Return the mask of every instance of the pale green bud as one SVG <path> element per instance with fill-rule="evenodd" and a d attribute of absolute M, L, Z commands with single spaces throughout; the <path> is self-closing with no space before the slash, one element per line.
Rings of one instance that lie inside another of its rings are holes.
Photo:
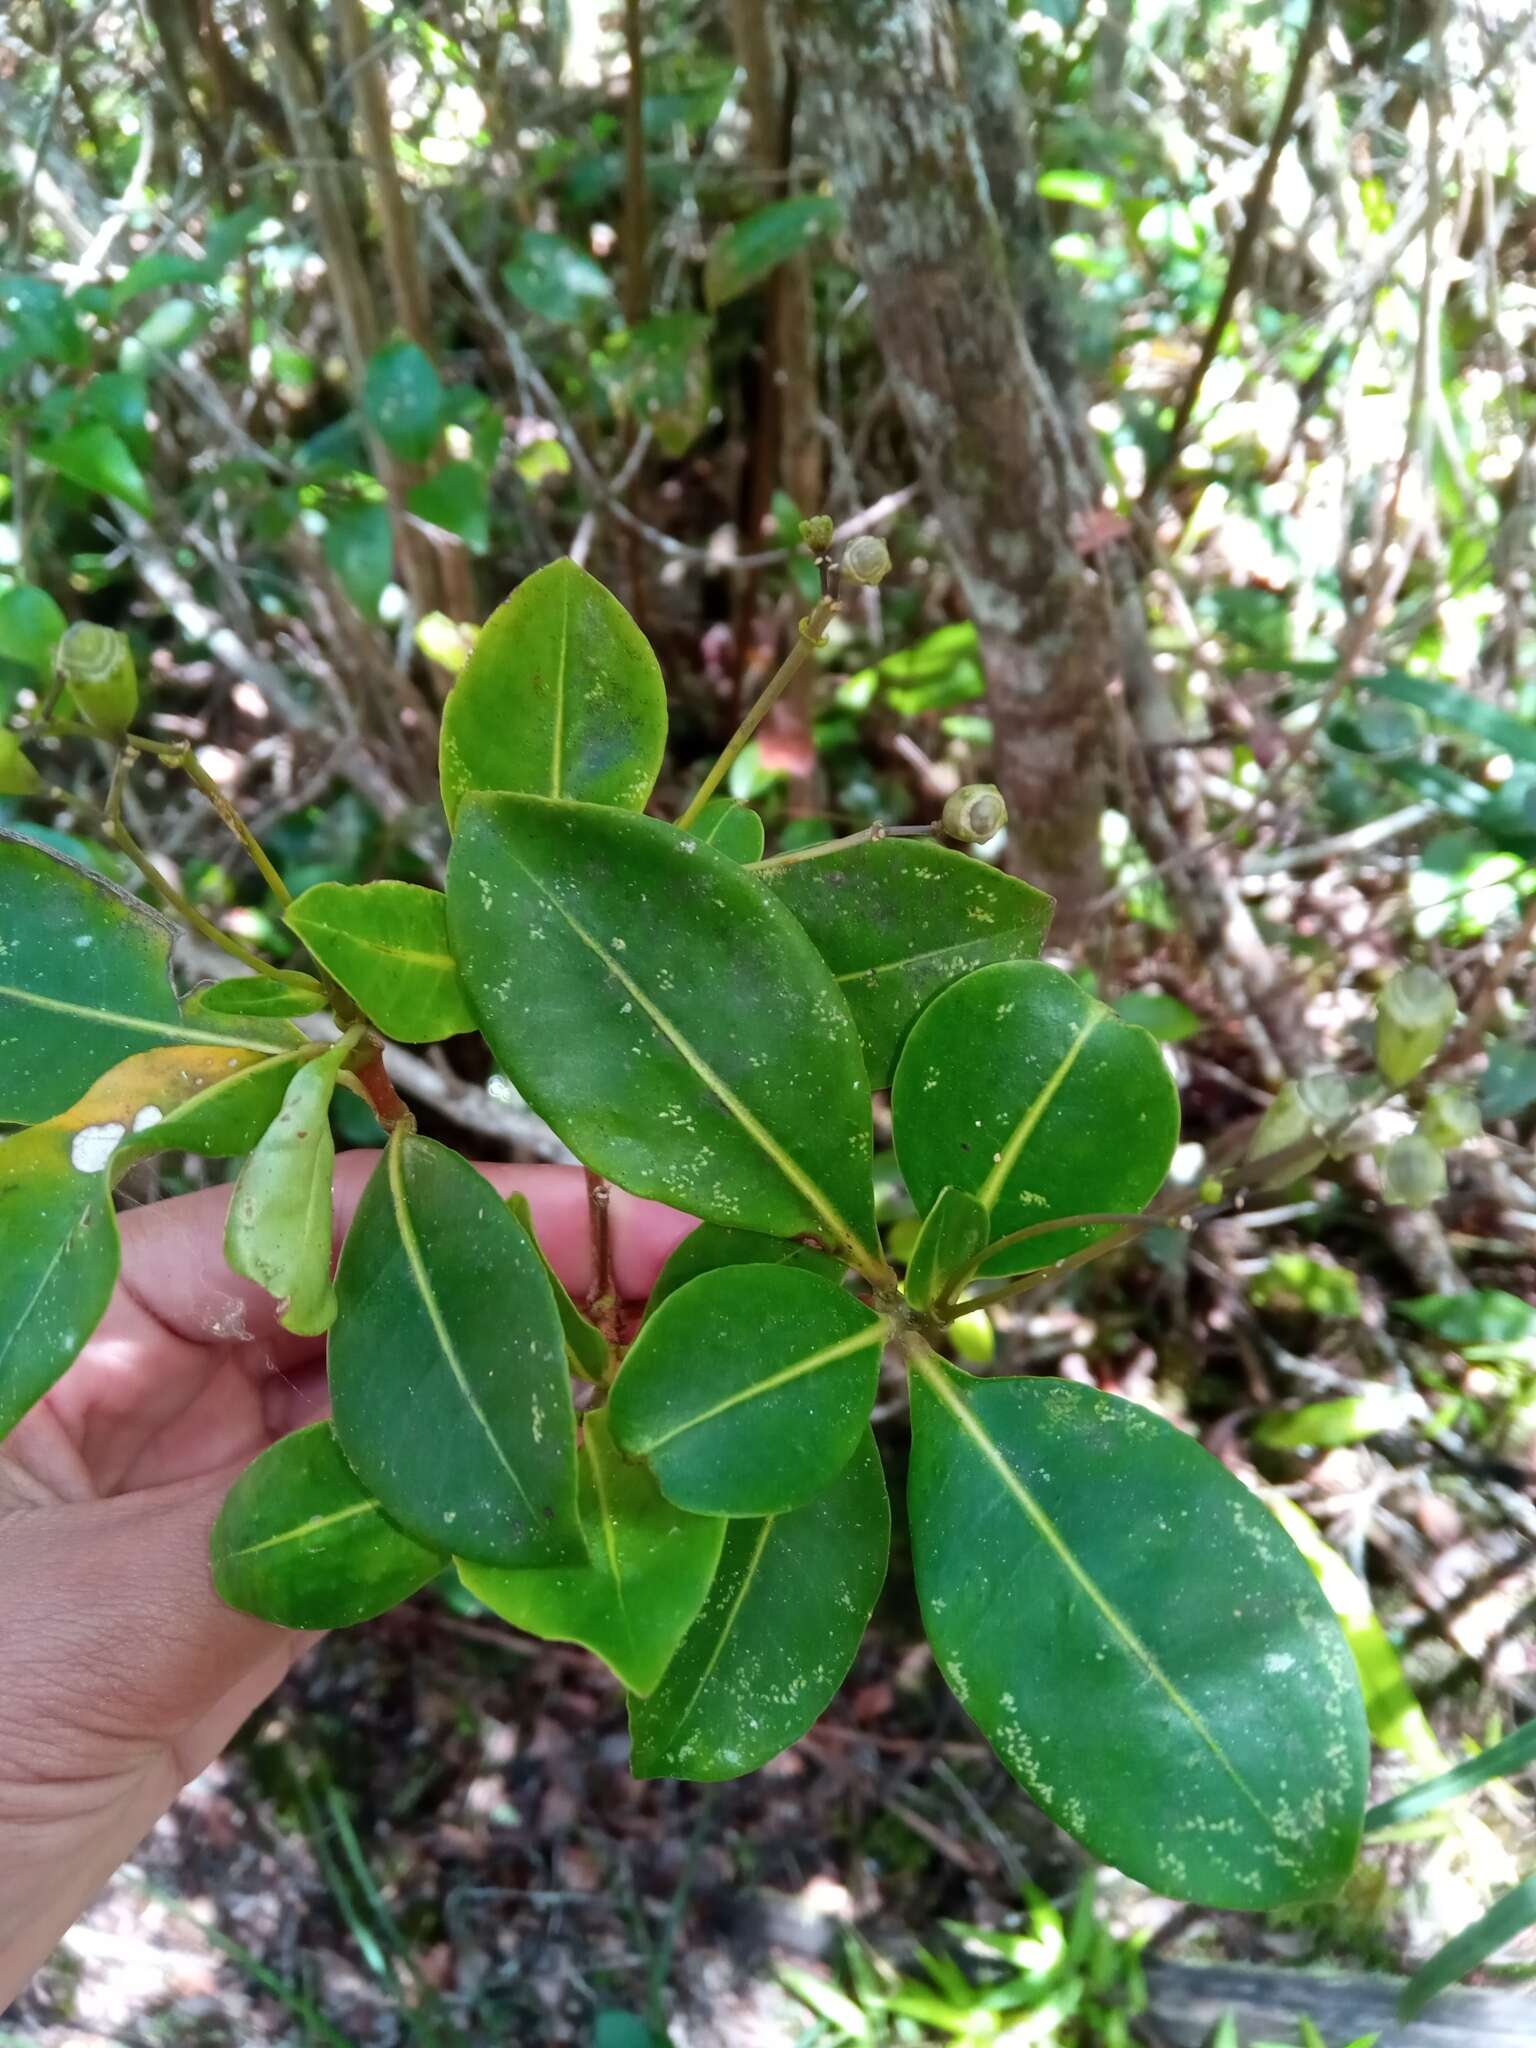
<path fill-rule="evenodd" d="M 959 843 L 980 844 L 992 839 L 1007 823 L 1007 808 L 1001 793 L 994 784 L 963 785 L 947 799 L 942 813 L 941 828 L 946 837 Z"/>
<path fill-rule="evenodd" d="M 1418 1208 L 1429 1207 L 1447 1191 L 1447 1172 L 1442 1154 L 1425 1138 L 1416 1132 L 1398 1138 L 1383 1151 L 1380 1162 L 1383 1199 L 1391 1205 Z"/>
<path fill-rule="evenodd" d="M 872 535 L 863 535 L 852 540 L 844 550 L 840 563 L 842 574 L 857 585 L 878 586 L 889 574 L 892 564 L 888 547 L 884 540 Z"/>
<path fill-rule="evenodd" d="M 1476 1102 L 1470 1093 L 1462 1089 L 1442 1088 L 1430 1092 L 1418 1122 L 1418 1134 L 1441 1151 L 1453 1150 L 1477 1137 L 1482 1132 L 1482 1118 Z"/>
<path fill-rule="evenodd" d="M 1291 1153 L 1293 1147 L 1306 1145 L 1273 1175 L 1257 1184 L 1264 1187 L 1283 1185 L 1311 1170 L 1323 1160 L 1327 1148 L 1317 1139 L 1315 1118 L 1303 1100 L 1297 1084 L 1288 1080 L 1276 1093 L 1253 1135 L 1246 1156 L 1250 1163 L 1259 1163 L 1273 1154 Z"/>
<path fill-rule="evenodd" d="M 802 544 L 815 555 L 823 555 L 830 549 L 834 534 L 834 521 L 826 515 L 816 515 L 800 522 L 799 535 Z"/>
<path fill-rule="evenodd" d="M 1387 982 L 1378 999 L 1375 1049 L 1378 1070 L 1393 1087 L 1402 1087 L 1423 1069 L 1444 1044 L 1457 1014 L 1456 995 L 1448 982 L 1430 968 L 1416 965 L 1401 970 Z"/>
<path fill-rule="evenodd" d="M 41 786 L 40 778 L 33 764 L 23 751 L 17 735 L 0 727 L 0 796 L 13 797 L 33 795 Z"/>
<path fill-rule="evenodd" d="M 106 735 L 122 736 L 131 722 L 138 705 L 138 683 L 131 648 L 125 635 L 107 627 L 81 621 L 69 627 L 59 640 L 54 656 L 56 673 L 64 685 L 81 719 Z"/>

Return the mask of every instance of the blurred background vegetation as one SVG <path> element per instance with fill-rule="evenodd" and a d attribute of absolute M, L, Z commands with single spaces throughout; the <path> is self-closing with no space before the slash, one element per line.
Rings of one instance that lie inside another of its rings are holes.
<path fill-rule="evenodd" d="M 896 572 L 844 606 L 810 687 L 780 706 L 731 773 L 780 850 L 875 824 L 929 821 L 959 783 L 997 779 L 1013 823 L 985 852 L 1058 895 L 1057 955 L 1164 1040 L 1184 1096 L 1183 1182 L 1292 1075 L 1353 1061 L 1375 989 L 1407 959 L 1449 974 L 1463 1014 L 1444 1072 L 1478 1094 L 1484 1122 L 1434 1213 L 1384 1208 L 1368 1157 L 1342 1161 L 1192 1235 L 1164 1231 L 960 1334 L 974 1364 L 1056 1370 L 1159 1405 L 1279 1502 L 1354 1634 L 1389 1793 L 1517 1727 L 1536 1705 L 1536 1203 L 1531 941 L 1536 929 L 1536 36 L 1526 0 L 878 0 L 12 0 L 0 41 L 0 715 L 25 720 L 65 622 L 89 617 L 133 637 L 156 735 L 183 740 L 256 828 L 288 884 L 438 876 L 447 840 L 435 793 L 436 713 L 480 621 L 522 575 L 569 552 L 618 591 L 657 646 L 672 692 L 673 747 L 657 807 L 673 816 L 785 648 L 817 587 L 796 528 L 813 511 L 889 540 Z M 2 2038 L 50 2043 L 475 2042 L 704 2044 L 1204 2041 L 1224 2008 L 1190 1989 L 1196 1966 L 1409 1968 L 1510 1890 L 1529 1861 L 1531 1797 L 1496 1779 L 1465 1804 L 1390 1823 L 1339 1903 L 1262 1922 L 1174 1909 L 1111 1877 L 1084 1904 L 1080 1863 L 977 1744 L 916 1642 L 901 1545 L 875 1632 L 829 1721 L 768 1773 L 715 1791 L 629 1782 L 618 1697 L 579 1654 L 518 1641 L 445 1592 L 321 1650 L 78 1929 Z M 291 941 L 207 814 L 146 761 L 129 792 L 129 822 L 209 919 L 281 961 Z M 454 1046 L 389 1057 L 424 1125 L 485 1156 L 562 1156 L 506 1082 Z M 117 872 L 93 831 L 106 764 L 78 740 L 49 745 L 46 799 L 0 799 L 0 821 Z M 1232 1991 L 1233 2039 L 1344 2044 L 1367 2025 L 1273 1989 L 1280 2020 Z M 1516 1977 L 1536 1897 L 1496 1924 L 1490 1980 Z M 1489 2004 L 1435 2040 L 1536 2038 Z M 884 1220 L 898 1256 L 912 1224 L 892 1175 Z"/>

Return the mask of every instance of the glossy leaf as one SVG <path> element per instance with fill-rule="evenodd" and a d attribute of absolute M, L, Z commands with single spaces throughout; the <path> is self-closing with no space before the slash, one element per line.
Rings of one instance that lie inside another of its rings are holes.
<path fill-rule="evenodd" d="M 576 1567 L 510 1570 L 460 1561 L 460 1575 L 469 1590 L 510 1623 L 542 1638 L 577 1642 L 597 1653 L 632 1692 L 644 1694 L 654 1689 L 708 1593 L 719 1560 L 725 1523 L 683 1512 L 665 1500 L 645 1466 L 626 1460 L 612 1444 L 603 1410 L 585 1417 L 579 1463 L 578 1506 L 586 1558 Z"/>
<path fill-rule="evenodd" d="M 804 194 L 773 201 L 716 235 L 706 258 L 704 284 L 706 305 L 713 309 L 741 295 L 838 225 L 841 215 L 836 199 L 816 194 Z"/>
<path fill-rule="evenodd" d="M 383 881 L 360 885 L 322 881 L 304 892 L 285 911 L 284 920 L 327 974 L 351 996 L 366 1016 L 390 1037 L 412 1043 L 434 1041 L 476 1028 L 448 945 L 445 899 L 439 892 L 405 882 Z"/>
<path fill-rule="evenodd" d="M 106 1308 L 118 1271 L 118 1241 L 110 1194 L 112 1180 L 135 1155 L 156 1148 L 184 1105 L 206 1098 L 231 1070 L 259 1064 L 253 1055 L 220 1048 L 174 1048 L 138 1054 L 104 1074 L 83 1098 L 58 1117 L 0 1142 L 0 1437 L 45 1394 L 81 1350 Z"/>
<path fill-rule="evenodd" d="M 834 973 L 859 1026 L 872 1086 L 888 1088 L 904 1038 L 921 1011 L 943 990 L 978 966 L 1037 955 L 1050 919 L 1051 898 L 971 857 L 926 841 L 885 838 L 833 853 L 761 867 L 761 878 L 800 920 Z"/>
<path fill-rule="evenodd" d="M 442 385 L 430 357 L 415 343 L 397 340 L 378 350 L 368 363 L 364 385 L 364 413 L 370 425 L 394 454 L 409 462 L 423 462 L 431 455 L 438 439 L 443 399 Z"/>
<path fill-rule="evenodd" d="M 485 471 L 470 461 L 450 462 L 408 492 L 407 508 L 416 518 L 462 539 L 474 554 L 484 553 L 489 546 L 489 493 Z"/>
<path fill-rule="evenodd" d="M 253 974 L 219 981 L 194 991 L 183 1004 L 183 1017 L 283 1019 L 318 1013 L 326 1008 L 326 995 L 320 984 L 307 974 L 286 972 L 281 980 Z"/>
<path fill-rule="evenodd" d="M 396 1132 L 358 1207 L 337 1272 L 339 1312 L 330 1340 L 330 1381 L 338 1440 L 363 1484 L 416 1540 L 481 1563 L 550 1566 L 580 1561 L 584 1554 L 577 1519 L 574 1421 L 559 1318 L 539 1257 L 507 1208 L 469 1162 L 433 1141 Z"/>
<path fill-rule="evenodd" d="M 211 1073 L 206 1085 L 179 1106 L 170 1109 L 151 1127 L 128 1133 L 114 1157 L 114 1177 L 140 1158 L 167 1151 L 181 1151 L 212 1158 L 235 1158 L 253 1151 L 282 1109 L 289 1084 L 303 1066 L 325 1055 L 325 1047 L 308 1041 L 298 1049 L 262 1058 L 243 1053 L 237 1066 L 233 1056 L 220 1051 L 217 1064 L 225 1071 Z"/>
<path fill-rule="evenodd" d="M 47 676 L 54 649 L 69 622 L 51 594 L 38 587 L 21 582 L 0 595 L 0 656 L 32 671 L 37 677 Z"/>
<path fill-rule="evenodd" d="M 212 1041 L 259 1052 L 272 1048 L 234 1024 L 185 1024 L 169 981 L 170 925 L 102 877 L 25 840 L 0 834 L 0 1082 L 0 1122 L 39 1122 L 70 1107 L 105 1070 L 157 1044 L 204 1045 Z"/>
<path fill-rule="evenodd" d="M 1497 1901 L 1483 1916 L 1451 1940 L 1413 1975 L 1400 1997 L 1397 2010 L 1400 2021 L 1408 2024 L 1438 1995 L 1462 1979 L 1536 1923 L 1536 1872 Z"/>
<path fill-rule="evenodd" d="M 819 1274 L 833 1283 L 840 1283 L 845 1269 L 840 1260 L 795 1241 L 712 1224 L 701 1224 L 677 1246 L 662 1268 L 648 1300 L 647 1316 L 655 1313 L 663 1301 L 700 1274 L 728 1267 L 751 1265 L 783 1266 Z"/>
<path fill-rule="evenodd" d="M 931 1307 L 979 1258 L 989 1239 L 989 1214 L 976 1197 L 954 1187 L 944 1187 L 925 1218 L 907 1263 L 903 1292 L 911 1305 L 919 1310 Z"/>
<path fill-rule="evenodd" d="M 144 474 L 122 438 L 106 424 L 95 421 L 78 424 L 33 450 L 39 461 L 82 488 L 118 499 L 143 516 L 151 517 L 153 509 Z"/>
<path fill-rule="evenodd" d="M 746 1265 L 704 1274 L 670 1297 L 646 1322 L 625 1360 L 609 1401 L 614 1438 L 623 1450 L 648 1461 L 669 1500 L 696 1513 L 756 1517 L 787 1512 L 815 1498 L 846 1464 L 866 1431 L 889 1325 L 843 1289 L 818 1275 L 780 1267 Z"/>
<path fill-rule="evenodd" d="M 758 813 L 731 798 L 716 798 L 707 803 L 690 829 L 696 837 L 744 866 L 761 861 L 765 840 L 763 821 Z"/>
<path fill-rule="evenodd" d="M 612 1353 L 605 1337 L 579 1310 L 545 1255 L 536 1234 L 531 1207 L 526 1196 L 515 1192 L 506 1197 L 507 1207 L 529 1239 L 543 1266 L 561 1322 L 567 1361 L 570 1371 L 598 1385 L 606 1382 L 613 1365 Z"/>
<path fill-rule="evenodd" d="M 667 728 L 665 683 L 650 645 L 615 597 L 571 560 L 560 560 L 528 577 L 486 622 L 449 696 L 443 717 L 440 766 L 443 804 L 452 825 L 464 794 L 475 789 L 514 792 L 643 809 L 659 771 Z"/>
<path fill-rule="evenodd" d="M 448 875 L 449 925 L 454 954 L 493 1053 L 524 1095 L 582 1160 L 618 1184 L 715 1221 L 779 1234 L 860 1240 L 868 1264 L 874 1257 L 868 1097 L 852 1021 L 818 956 L 794 920 L 728 857 L 667 825 L 618 810 L 519 797 L 477 795 L 463 803 Z"/>
<path fill-rule="evenodd" d="M 336 1297 L 331 1282 L 332 1232 L 331 1187 L 335 1155 L 328 1110 L 341 1066 L 352 1048 L 345 1040 L 295 1069 L 278 1112 L 242 1168 L 231 1197 L 226 1224 L 224 1253 L 231 1270 L 255 1281 L 277 1300 L 282 1326 L 296 1333 L 316 1336 L 328 1329 L 336 1314 Z"/>
<path fill-rule="evenodd" d="M 294 1431 L 270 1447 L 244 1471 L 227 1496 L 209 1541 L 214 1588 L 228 1605 L 290 1629 L 330 1629 L 358 1623 L 389 1610 L 436 1576 L 446 1561 L 399 1530 L 361 1486 L 340 1451 L 328 1421 Z"/>
<path fill-rule="evenodd" d="M 1262 1909 L 1329 1894 L 1348 1876 L 1359 1843 L 1369 1754 L 1364 1712 L 1349 1650 L 1306 1564 L 1260 1502 L 1195 1442 L 1145 1409 L 1068 1381 L 975 1380 L 930 1358 L 913 1378 L 909 1500 L 914 1564 L 926 1629 L 949 1684 L 1031 1797 L 1093 1853 L 1155 1890 L 1215 1907 Z"/>
<path fill-rule="evenodd" d="M 674 1777 L 697 1781 L 724 1781 L 760 1767 L 804 1734 L 829 1704 L 850 1668 L 885 1577 L 890 1545 L 890 1508 L 874 1439 L 866 1430 L 857 1451 L 829 1489 L 805 1507 L 777 1517 L 729 1522 L 717 1573 L 700 1613 L 650 1698 L 630 1700 L 631 1768 L 639 1778 Z"/>
<path fill-rule="evenodd" d="M 1523 1723 L 1510 1736 L 1435 1777 L 1372 1807 L 1365 1818 L 1368 1834 L 1410 1821 L 1463 1797 L 1487 1782 L 1528 1770 L 1536 1763 L 1536 1718 Z"/>
<path fill-rule="evenodd" d="M 920 1211 L 926 1213 L 946 1184 L 972 1192 L 989 1212 L 991 1241 L 1062 1216 L 1140 1211 L 1163 1182 L 1178 1139 L 1179 1100 L 1157 1044 L 1144 1029 L 1122 1022 L 1059 969 L 1034 962 L 985 966 L 944 992 L 918 1019 L 902 1053 L 892 1091 L 893 1137 L 904 1178 Z M 1105 1233 L 1092 1227 L 1043 1233 L 989 1257 L 980 1269 L 985 1274 L 1024 1273 L 1048 1265 Z"/>

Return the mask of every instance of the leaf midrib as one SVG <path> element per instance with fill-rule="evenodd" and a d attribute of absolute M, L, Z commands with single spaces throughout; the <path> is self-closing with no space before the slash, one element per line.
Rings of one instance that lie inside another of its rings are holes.
<path fill-rule="evenodd" d="M 1010 935 L 1008 928 L 998 931 L 974 934 L 969 937 L 899 958 L 837 973 L 834 978 L 840 983 L 853 982 L 896 972 L 901 969 L 949 959 L 974 947 L 1007 941 Z"/>
<path fill-rule="evenodd" d="M 571 577 L 563 576 L 560 638 L 552 734 L 551 797 L 558 798 L 562 795 L 563 772 L 563 755 L 570 614 L 571 606 Z"/>
<path fill-rule="evenodd" d="M 304 1523 L 279 1532 L 258 1542 L 224 1553 L 221 1562 L 230 1563 L 297 1541 L 364 1514 L 383 1515 L 377 1502 L 367 1500 L 319 1517 L 313 1517 Z"/>
<path fill-rule="evenodd" d="M 1090 1012 L 1055 1069 L 1042 1086 L 1001 1149 L 996 1162 L 978 1192 L 978 1198 L 990 1214 L 1023 1151 L 1090 1038 L 1104 1020 L 1108 1012 Z"/>
<path fill-rule="evenodd" d="M 742 1607 L 754 1583 L 768 1542 L 778 1517 L 770 1516 L 763 1520 L 759 1534 L 737 1590 L 725 1615 L 718 1639 L 690 1696 L 674 1721 L 672 1741 L 678 1740 L 716 1668 L 732 1635 Z"/>
<path fill-rule="evenodd" d="M 741 1388 L 649 1441 L 633 1440 L 636 1451 L 648 1457 L 693 1430 L 704 1427 L 726 1413 L 750 1401 L 767 1396 L 811 1372 L 818 1370 L 873 1344 L 883 1344 L 891 1325 L 882 1321 L 792 1363 L 766 1378 Z"/>
<path fill-rule="evenodd" d="M 389 962 L 401 962 L 451 973 L 456 971 L 452 955 L 447 952 L 431 952 L 361 936 L 355 931 L 326 924 L 321 920 L 309 918 L 298 921 L 291 919 L 287 921 L 300 938 L 306 940 L 311 933 L 352 946 L 371 956 L 380 957 Z"/>
<path fill-rule="evenodd" d="M 246 1039 L 224 1030 L 197 1030 L 180 1023 L 159 1023 L 144 1018 L 45 996 L 29 990 L 0 983 L 0 1000 L 9 999 L 38 1008 L 132 1030 L 161 1040 L 198 1045 L 230 1046 L 271 1055 L 277 1050 L 270 1042 Z"/>

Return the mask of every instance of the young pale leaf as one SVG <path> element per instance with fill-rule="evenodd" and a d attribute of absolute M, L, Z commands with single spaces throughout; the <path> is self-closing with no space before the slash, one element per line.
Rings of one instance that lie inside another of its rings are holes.
<path fill-rule="evenodd" d="M 298 972 L 285 972 L 280 980 L 254 974 L 218 981 L 194 991 L 182 1004 L 184 1018 L 206 1017 L 214 1019 L 288 1019 L 320 1012 L 326 1008 L 326 994 L 314 977 Z"/>
<path fill-rule="evenodd" d="M 1157 1891 L 1210 1906 L 1261 1909 L 1326 1896 L 1348 1876 L 1359 1844 L 1370 1750 L 1362 1701 L 1349 1651 L 1311 1572 L 1262 1504 L 1192 1439 L 1135 1404 L 1066 1381 L 976 1380 L 928 1355 L 913 1376 L 909 1499 L 913 1558 L 926 1629 L 946 1679 L 1017 1779 L 1054 1819 L 1099 1857 Z"/>
<path fill-rule="evenodd" d="M 709 248 L 705 268 L 705 301 L 711 311 L 746 292 L 821 236 L 836 227 L 841 216 L 837 201 L 825 195 L 804 194 L 773 201 L 719 233 Z"/>
<path fill-rule="evenodd" d="M 1500 1899 L 1484 1915 L 1449 1942 L 1415 1973 L 1399 1998 L 1398 2018 L 1407 2025 L 1437 1996 L 1470 1973 L 1536 1923 L 1536 1872 Z"/>
<path fill-rule="evenodd" d="M 286 1628 L 332 1629 L 368 1620 L 396 1605 L 438 1574 L 446 1559 L 418 1544 L 392 1523 L 358 1481 L 340 1451 L 328 1421 L 295 1431 L 268 1448 L 244 1471 L 227 1496 L 209 1540 L 214 1589 L 228 1605 Z"/>
<path fill-rule="evenodd" d="M 946 1185 L 972 1192 L 990 1215 L 990 1242 L 1059 1217 L 1139 1211 L 1161 1185 L 1178 1139 L 1178 1097 L 1156 1042 L 1142 1028 L 1124 1023 L 1059 969 L 1029 961 L 984 967 L 948 989 L 923 1012 L 906 1041 L 892 1088 L 893 1137 L 902 1172 L 918 1209 L 926 1213 Z M 1105 1233 L 1102 1227 L 1044 1232 L 990 1255 L 979 1270 L 987 1274 L 1022 1274 L 1051 1264 Z"/>
<path fill-rule="evenodd" d="M 648 1300 L 646 1316 L 654 1314 L 664 1301 L 697 1276 L 720 1269 L 746 1265 L 785 1266 L 818 1274 L 835 1284 L 841 1282 L 845 1268 L 840 1260 L 794 1241 L 712 1224 L 702 1224 L 681 1241 L 665 1263 Z"/>
<path fill-rule="evenodd" d="M 514 1191 L 505 1198 L 507 1207 L 527 1236 L 544 1268 L 561 1322 L 568 1365 L 575 1374 L 597 1384 L 605 1383 L 612 1368 L 612 1354 L 606 1338 L 579 1310 L 543 1252 L 538 1240 L 528 1198 Z"/>
<path fill-rule="evenodd" d="M 764 863 L 759 875 L 802 923 L 833 972 L 859 1025 L 872 1086 L 888 1088 L 905 1035 L 921 1012 L 939 992 L 980 966 L 1036 956 L 1046 933 L 1053 902 L 1042 892 L 975 859 L 925 840 L 885 838 L 835 853 Z"/>
<path fill-rule="evenodd" d="M 0 834 L 0 902 L 3 906 L 3 935 L 0 939 L 0 1122 L 35 1123 L 65 1111 L 104 1071 L 155 1045 L 220 1043 L 260 1052 L 272 1049 L 232 1022 L 184 1024 L 169 978 L 171 928 L 163 919 L 101 877 L 26 840 Z"/>
<path fill-rule="evenodd" d="M 256 1282 L 278 1301 L 282 1326 L 298 1334 L 317 1335 L 328 1329 L 336 1314 L 336 1297 L 331 1282 L 332 1224 L 331 1187 L 335 1153 L 328 1112 L 340 1068 L 351 1047 L 345 1040 L 294 1070 L 278 1114 L 264 1132 L 237 1178 L 226 1221 L 225 1254 L 230 1269 Z"/>
<path fill-rule="evenodd" d="M 627 1688 L 642 1695 L 654 1690 L 710 1589 L 725 1532 L 724 1521 L 684 1513 L 664 1499 L 646 1467 L 624 1460 L 611 1441 L 606 1413 L 596 1410 L 585 1417 L 579 1463 L 578 1508 L 586 1555 L 582 1564 L 566 1568 L 509 1570 L 459 1561 L 460 1576 L 470 1591 L 506 1621 L 541 1638 L 577 1642 L 601 1656 Z"/>
<path fill-rule="evenodd" d="M 757 1264 L 704 1274 L 670 1297 L 644 1324 L 615 1383 L 609 1407 L 615 1439 L 623 1450 L 649 1462 L 667 1499 L 696 1513 L 753 1517 L 789 1512 L 823 1492 L 850 1458 L 866 1431 L 889 1325 L 839 1286 L 813 1273 Z"/>
<path fill-rule="evenodd" d="M 284 921 L 315 959 L 387 1036 L 412 1043 L 433 1041 L 476 1029 L 449 947 L 444 897 L 434 890 L 397 880 L 358 885 L 322 881 L 304 892 L 285 910 Z"/>
<path fill-rule="evenodd" d="M 440 770 L 442 800 L 451 826 L 466 792 L 482 790 L 560 797 L 640 811 L 650 795 L 661 763 L 667 728 L 665 683 L 651 647 L 617 599 L 573 561 L 561 559 L 527 578 L 486 622 L 447 700 L 442 723 Z"/>
<path fill-rule="evenodd" d="M 874 1439 L 866 1429 L 859 1448 L 829 1489 L 804 1508 L 760 1521 L 731 1521 L 709 1596 L 653 1695 L 630 1701 L 631 1767 L 637 1777 L 719 1781 L 757 1769 L 802 1736 L 826 1708 L 848 1672 L 886 1575 L 890 1541 L 890 1507 Z"/>
<path fill-rule="evenodd" d="M 715 798 L 706 805 L 690 829 L 696 837 L 744 866 L 761 861 L 765 842 L 763 821 L 758 813 L 731 798 Z"/>
<path fill-rule="evenodd" d="M 854 1260 L 874 1269 L 869 1098 L 852 1021 L 820 958 L 794 919 L 729 858 L 671 826 L 606 807 L 480 793 L 462 803 L 448 881 L 449 927 L 455 956 L 492 1051 L 521 1091 L 581 1159 L 619 1185 L 722 1223 L 788 1236 L 809 1233 L 861 1247 Z"/>
<path fill-rule="evenodd" d="M 357 1209 L 336 1274 L 339 1311 L 330 1341 L 330 1382 L 338 1440 L 360 1480 L 396 1521 L 419 1541 L 478 1563 L 539 1566 L 579 1563 L 584 1554 L 576 1513 L 575 1428 L 560 1320 L 540 1259 L 504 1203 L 466 1160 L 433 1141 L 396 1132 Z"/>
<path fill-rule="evenodd" d="M 988 1241 L 990 1218 L 978 1198 L 954 1187 L 944 1187 L 923 1222 L 907 1263 L 904 1292 L 912 1307 L 927 1309 L 979 1258 Z"/>
<path fill-rule="evenodd" d="M 112 1069 L 76 1104 L 56 1118 L 0 1142 L 0 1437 L 43 1396 L 78 1354 L 106 1308 L 118 1273 L 118 1242 L 110 1195 L 111 1181 L 135 1155 L 154 1148 L 187 1104 L 204 1103 L 236 1069 L 260 1067 L 255 1055 L 221 1048 L 177 1048 L 141 1053 Z"/>

